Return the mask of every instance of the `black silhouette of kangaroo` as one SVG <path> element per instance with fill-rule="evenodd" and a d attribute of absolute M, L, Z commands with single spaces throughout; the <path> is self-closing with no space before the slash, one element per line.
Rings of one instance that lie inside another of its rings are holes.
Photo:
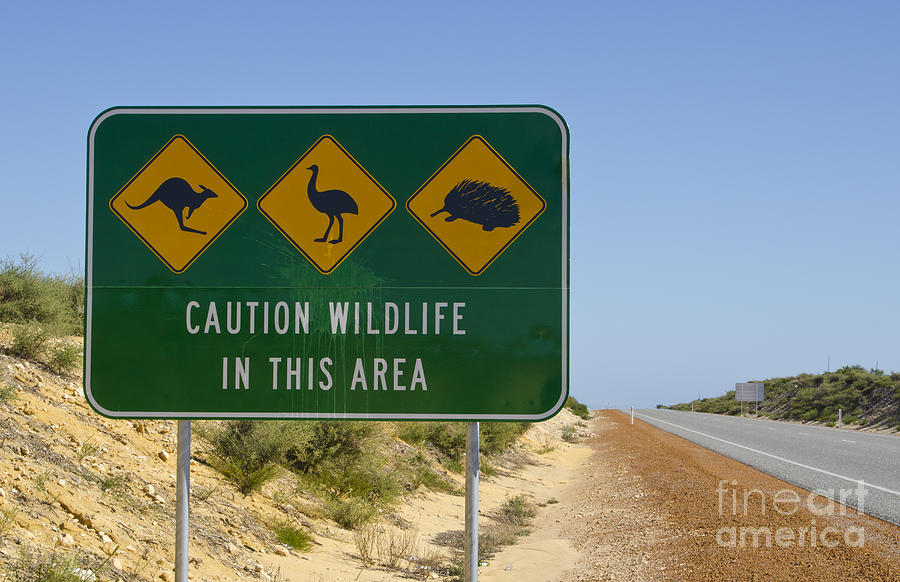
<path fill-rule="evenodd" d="M 134 210 L 142 209 L 157 201 L 161 202 L 167 207 L 172 210 L 182 231 L 191 232 L 206 235 L 206 232 L 198 230 L 185 226 L 183 214 L 185 208 L 188 209 L 187 218 L 208 199 L 218 197 L 216 193 L 200 184 L 201 191 L 196 193 L 187 181 L 178 177 L 166 179 L 145 202 L 137 206 L 132 206 L 126 202 L 127 206 Z"/>

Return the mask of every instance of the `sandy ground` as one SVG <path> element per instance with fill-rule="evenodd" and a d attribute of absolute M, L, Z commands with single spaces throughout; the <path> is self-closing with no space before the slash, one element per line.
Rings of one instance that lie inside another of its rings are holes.
<path fill-rule="evenodd" d="M 562 534 L 565 523 L 572 515 L 578 513 L 578 494 L 583 476 L 583 468 L 592 454 L 592 450 L 583 444 L 558 443 L 556 449 L 546 455 L 545 462 L 528 468 L 527 476 L 518 476 L 515 488 L 525 491 L 540 503 L 555 498 L 559 503 L 549 504 L 539 510 L 532 533 L 514 546 L 508 546 L 494 556 L 487 565 L 479 569 L 479 580 L 483 582 L 505 581 L 512 582 L 541 582 L 554 579 L 560 573 L 574 566 L 580 557 L 572 541 Z"/>
<path fill-rule="evenodd" d="M 500 506 L 507 497 L 522 494 L 540 505 L 555 497 L 560 502 L 540 507 L 533 534 L 519 544 L 507 547 L 488 561 L 488 565 L 479 568 L 479 581 L 484 582 L 499 580 L 522 582 L 552 579 L 556 574 L 574 566 L 579 556 L 571 541 L 560 537 L 560 530 L 567 511 L 576 498 L 581 469 L 593 452 L 588 445 L 564 442 L 554 434 L 554 426 L 577 422 L 577 418 L 567 414 L 552 420 L 549 427 L 536 427 L 527 435 L 520 453 L 524 453 L 513 467 L 500 470 L 500 474 L 490 478 L 482 477 L 479 489 L 479 521 L 482 526 L 490 523 L 492 510 Z M 281 574 L 290 580 L 323 582 L 354 580 L 362 582 L 411 579 L 409 574 L 376 567 L 364 569 L 357 558 L 355 548 L 346 543 L 352 536 L 346 531 L 335 540 L 319 540 L 322 546 L 308 555 L 309 560 L 301 562 L 292 557 L 268 555 L 262 561 L 271 570 L 280 569 Z M 410 496 L 398 510 L 396 517 L 409 524 L 423 542 L 431 542 L 437 534 L 451 530 L 462 530 L 464 526 L 464 498 L 420 490 L 417 494 Z M 552 451 L 536 454 L 534 448 L 542 449 L 553 447 Z M 448 550 L 437 548 L 446 555 Z"/>

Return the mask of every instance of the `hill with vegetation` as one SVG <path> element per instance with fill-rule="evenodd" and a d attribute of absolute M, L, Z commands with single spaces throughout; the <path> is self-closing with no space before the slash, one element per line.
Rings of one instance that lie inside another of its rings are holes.
<path fill-rule="evenodd" d="M 759 403 L 759 414 L 770 419 L 821 423 L 832 427 L 837 423 L 839 410 L 843 410 L 843 424 L 867 428 L 900 430 L 900 373 L 888 373 L 875 369 L 867 370 L 857 365 L 821 374 L 806 374 L 765 380 L 765 400 Z M 732 415 L 740 414 L 741 404 L 735 400 L 735 391 L 731 390 L 721 396 L 702 399 L 670 406 L 659 405 L 658 408 L 704 412 Z M 744 410 L 748 411 L 754 404 L 749 402 L 749 408 L 745 403 Z"/>

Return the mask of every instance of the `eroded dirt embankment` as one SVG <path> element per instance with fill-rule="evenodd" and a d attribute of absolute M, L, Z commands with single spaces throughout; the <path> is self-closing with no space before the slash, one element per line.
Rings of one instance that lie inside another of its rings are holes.
<path fill-rule="evenodd" d="M 637 420 L 632 427 L 626 414 L 603 411 L 592 421 L 591 429 L 597 436 L 589 441 L 595 452 L 584 469 L 584 480 L 561 535 L 573 539 L 582 556 L 576 567 L 560 574 L 558 581 L 641 580 L 851 581 L 900 581 L 900 528 L 836 504 Z"/>

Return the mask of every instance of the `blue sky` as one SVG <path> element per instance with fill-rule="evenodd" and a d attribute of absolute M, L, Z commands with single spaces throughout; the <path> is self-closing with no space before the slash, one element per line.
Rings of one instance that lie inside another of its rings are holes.
<path fill-rule="evenodd" d="M 821 370 L 854 363 L 899 371 L 897 266 L 900 169 L 900 8 L 893 2 L 520 2 L 282 3 L 5 2 L 0 7 L 0 73 L 4 116 L 0 168 L 4 184 L 0 214 L 0 256 L 32 252 L 49 272 L 83 268 L 85 133 L 95 114 L 113 105 L 340 105 L 542 103 L 557 109 L 567 120 L 572 136 L 572 394 L 592 405 L 647 406 L 718 394 L 739 381 Z"/>

